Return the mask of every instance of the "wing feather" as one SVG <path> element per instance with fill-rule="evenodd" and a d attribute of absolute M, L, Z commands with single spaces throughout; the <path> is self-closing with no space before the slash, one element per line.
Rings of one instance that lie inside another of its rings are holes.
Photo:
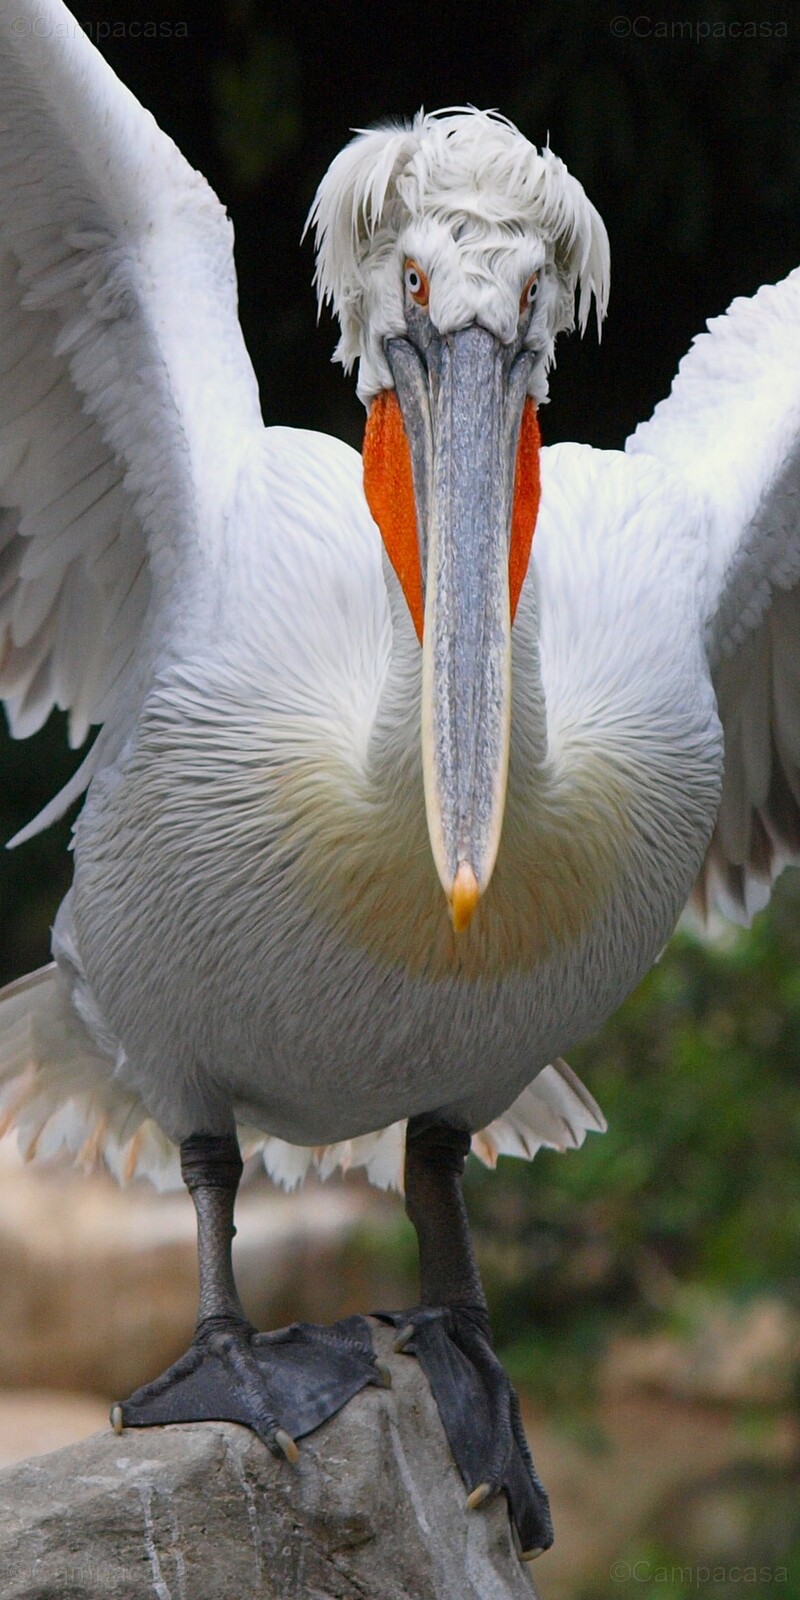
<path fill-rule="evenodd" d="M 693 898 L 703 912 L 714 906 L 744 924 L 767 902 L 775 878 L 788 862 L 800 862 L 800 272 L 798 268 L 779 284 L 764 287 L 750 300 L 736 300 L 725 316 L 712 320 L 682 363 L 671 393 L 627 443 L 628 452 L 651 454 L 692 489 L 705 508 L 708 546 L 705 641 L 725 739 L 725 768 L 719 818 Z"/>
<path fill-rule="evenodd" d="M 231 227 L 217 198 L 109 68 L 59 0 L 0 1 L 0 681 L 12 733 L 21 738 L 41 727 L 55 704 L 70 712 L 70 742 L 80 744 L 93 723 L 117 718 L 117 738 L 107 730 L 102 749 L 109 758 L 125 737 L 136 694 L 195 620 L 202 595 L 213 594 L 213 570 L 221 555 L 226 513 L 249 441 L 261 425 L 256 383 L 239 328 Z M 84 785 L 94 767 L 84 763 Z"/>

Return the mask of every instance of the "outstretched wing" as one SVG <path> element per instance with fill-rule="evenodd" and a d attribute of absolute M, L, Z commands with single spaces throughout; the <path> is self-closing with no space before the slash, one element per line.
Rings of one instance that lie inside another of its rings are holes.
<path fill-rule="evenodd" d="M 724 733 L 725 761 L 722 801 L 714 834 L 694 895 L 702 911 L 714 904 L 735 920 L 746 923 L 768 900 L 777 873 L 789 862 L 800 862 L 800 268 L 777 285 L 763 287 L 752 300 L 737 299 L 725 315 L 711 321 L 682 362 L 671 393 L 628 441 L 628 451 L 651 454 L 689 485 L 705 506 L 708 537 L 706 645 Z"/>
<path fill-rule="evenodd" d="M 220 555 L 225 516 L 246 444 L 261 424 L 256 382 L 239 330 L 231 226 L 216 196 L 108 67 L 60 0 L 0 0 L 0 685 L 13 735 L 24 737 L 40 727 L 55 704 L 69 711 L 71 743 L 81 743 L 91 724 L 107 721 L 103 750 L 124 738 L 124 708 L 191 619 L 198 594 L 213 589 L 213 568 Z M 80 773 L 33 827 L 52 821 L 84 788 L 102 753 L 97 743 Z"/>

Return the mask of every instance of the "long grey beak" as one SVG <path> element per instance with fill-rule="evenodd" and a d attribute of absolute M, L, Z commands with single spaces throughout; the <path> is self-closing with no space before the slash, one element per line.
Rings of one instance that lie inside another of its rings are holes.
<path fill-rule="evenodd" d="M 407 340 L 390 340 L 387 350 L 410 447 L 425 598 L 422 693 L 422 748 L 427 820 L 433 855 L 457 931 L 465 928 L 492 874 L 500 841 L 507 784 L 511 689 L 509 549 L 517 443 L 530 361 L 501 344 L 487 330 L 475 325 L 448 336 L 431 335 L 423 355 Z"/>

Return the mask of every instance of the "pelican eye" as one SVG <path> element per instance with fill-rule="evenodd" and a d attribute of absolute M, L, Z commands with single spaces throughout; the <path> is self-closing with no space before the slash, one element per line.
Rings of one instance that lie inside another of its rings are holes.
<path fill-rule="evenodd" d="M 429 283 L 426 275 L 414 260 L 407 260 L 404 269 L 404 282 L 406 291 L 417 304 L 423 307 L 427 307 L 429 300 Z"/>
<path fill-rule="evenodd" d="M 533 273 L 527 281 L 522 291 L 520 299 L 520 315 L 524 314 L 533 304 L 537 295 L 538 285 L 538 273 Z"/>

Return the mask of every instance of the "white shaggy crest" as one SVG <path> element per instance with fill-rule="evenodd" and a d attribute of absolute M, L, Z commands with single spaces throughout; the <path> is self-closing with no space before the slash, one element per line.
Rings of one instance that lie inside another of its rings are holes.
<path fill-rule="evenodd" d="M 505 246 L 533 234 L 545 248 L 545 271 L 551 280 L 545 366 L 551 361 L 554 335 L 574 324 L 576 289 L 579 293 L 578 323 L 583 334 L 594 297 L 599 331 L 608 304 L 610 264 L 605 226 L 580 184 L 548 147 L 539 152 L 511 122 L 494 112 L 467 107 L 418 114 L 410 124 L 362 130 L 336 157 L 319 187 L 307 223 L 315 229 L 317 249 L 316 282 L 320 304 L 330 303 L 342 329 L 335 355 L 349 371 L 358 358 L 371 360 L 365 340 L 372 307 L 370 274 L 389 263 L 396 280 L 395 244 L 408 229 L 428 220 L 446 227 L 474 277 L 492 273 Z M 360 374 L 359 393 L 371 392 Z"/>

